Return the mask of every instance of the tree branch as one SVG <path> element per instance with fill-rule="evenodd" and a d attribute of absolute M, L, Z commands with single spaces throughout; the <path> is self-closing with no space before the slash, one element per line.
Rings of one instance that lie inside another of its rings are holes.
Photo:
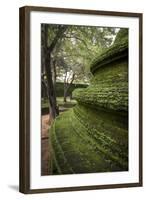
<path fill-rule="evenodd" d="M 58 40 L 62 38 L 62 36 L 66 30 L 68 28 L 66 27 L 59 27 L 55 37 L 54 38 L 51 44 L 48 48 L 49 51 L 51 52 L 54 48 Z"/>
<path fill-rule="evenodd" d="M 69 39 L 74 38 L 81 41 L 86 47 L 89 52 L 90 52 L 90 50 L 87 45 L 85 41 L 82 39 L 76 36 L 65 36 L 65 38 L 71 38 Z"/>

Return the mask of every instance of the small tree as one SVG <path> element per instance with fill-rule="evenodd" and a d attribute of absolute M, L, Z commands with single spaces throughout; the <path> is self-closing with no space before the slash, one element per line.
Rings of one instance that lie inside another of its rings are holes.
<path fill-rule="evenodd" d="M 54 118 L 59 114 L 59 110 L 57 106 L 55 89 L 52 77 L 52 57 L 53 51 L 58 42 L 62 37 L 67 27 L 61 26 L 63 25 L 59 25 L 56 27 L 51 27 L 47 24 L 42 24 L 41 30 L 42 32 L 42 70 L 44 70 L 46 74 L 47 80 L 47 90 L 48 88 L 47 94 L 48 92 L 49 108 L 51 117 Z M 48 41 L 48 38 L 49 32 L 52 36 L 51 41 Z"/>

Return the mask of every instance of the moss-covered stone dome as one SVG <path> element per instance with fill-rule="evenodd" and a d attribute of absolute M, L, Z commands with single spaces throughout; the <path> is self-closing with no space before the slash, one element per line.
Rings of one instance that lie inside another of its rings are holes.
<path fill-rule="evenodd" d="M 85 89 L 76 89 L 73 93 L 73 97 L 77 100 L 78 104 L 73 108 L 61 114 L 56 118 L 51 130 L 51 140 L 53 151 L 53 174 L 87 173 L 104 172 L 124 171 L 128 170 L 128 40 L 127 33 L 123 33 L 120 30 L 114 44 L 93 61 L 91 65 L 91 71 L 93 76 L 90 86 Z"/>

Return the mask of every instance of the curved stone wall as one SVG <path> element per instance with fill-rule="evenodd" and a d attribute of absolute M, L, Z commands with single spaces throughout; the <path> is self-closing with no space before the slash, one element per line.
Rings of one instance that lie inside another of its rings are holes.
<path fill-rule="evenodd" d="M 53 174 L 89 173 L 102 172 L 124 171 L 128 170 L 128 39 L 120 31 L 118 35 L 122 36 L 123 39 L 119 40 L 117 35 L 115 44 L 110 48 L 104 52 L 97 58 L 92 63 L 90 68 L 93 75 L 90 86 L 84 89 L 77 89 L 73 92 L 73 96 L 78 102 L 77 106 L 61 114 L 56 118 L 51 130 L 51 140 L 53 152 Z"/>

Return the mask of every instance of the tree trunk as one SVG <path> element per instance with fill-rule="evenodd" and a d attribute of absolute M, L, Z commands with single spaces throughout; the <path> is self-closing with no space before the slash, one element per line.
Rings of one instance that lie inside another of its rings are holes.
<path fill-rule="evenodd" d="M 70 83 L 66 83 L 65 80 L 66 80 L 66 76 L 65 75 L 64 84 L 64 102 L 67 102 L 67 98 L 68 92 L 74 80 L 75 76 L 75 74 L 73 74 L 72 78 Z"/>
<path fill-rule="evenodd" d="M 57 43 L 62 37 L 67 28 L 67 26 L 64 27 L 60 26 L 59 25 L 58 30 L 51 44 L 48 47 L 48 26 L 47 24 L 43 24 L 42 27 L 42 64 L 45 64 L 42 67 L 44 66 L 47 78 L 48 95 L 49 101 L 50 114 L 53 119 L 59 114 L 59 110 L 57 106 L 56 95 L 55 89 L 52 77 L 51 57 L 51 53 L 52 53 Z"/>
<path fill-rule="evenodd" d="M 48 93 L 50 108 L 50 113 L 52 118 L 54 119 L 59 113 L 58 106 L 57 108 L 56 96 L 54 87 L 52 78 L 51 63 L 51 53 L 48 48 L 47 46 L 48 34 L 48 30 L 46 25 L 45 25 L 44 29 L 45 34 L 44 37 L 45 35 L 44 42 L 45 58 L 45 68 L 47 79 Z"/>
<path fill-rule="evenodd" d="M 67 94 L 66 89 L 67 91 L 67 84 L 66 79 L 67 75 L 67 71 L 65 72 L 64 83 L 64 102 L 66 102 L 66 98 Z"/>
<path fill-rule="evenodd" d="M 47 81 L 48 85 L 48 93 L 50 105 L 51 116 L 52 114 L 53 119 L 59 114 L 57 106 L 56 97 L 55 91 L 52 79 L 52 74 L 50 66 L 50 55 L 48 52 L 47 56 L 46 63 L 45 67 L 46 66 Z"/>
<path fill-rule="evenodd" d="M 65 88 L 64 90 L 64 101 L 66 104 L 67 100 L 67 92 Z"/>
<path fill-rule="evenodd" d="M 52 68 L 52 73 L 53 71 L 52 75 L 54 75 L 52 77 L 54 85 L 55 88 L 56 86 L 56 75 L 57 77 L 56 69 L 56 60 L 53 60 L 52 63 L 53 67 Z"/>

